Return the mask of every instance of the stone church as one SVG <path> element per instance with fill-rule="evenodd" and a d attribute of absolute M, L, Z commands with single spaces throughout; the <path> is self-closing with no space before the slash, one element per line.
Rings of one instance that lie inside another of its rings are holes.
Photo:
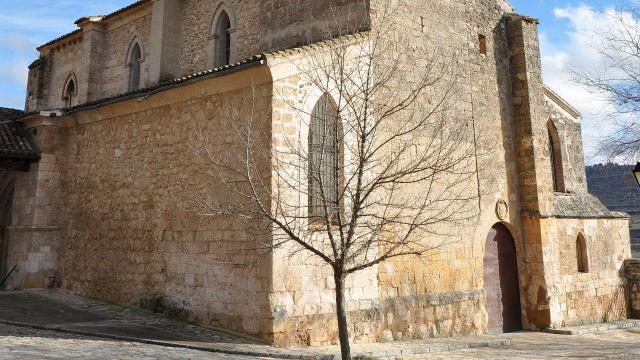
<path fill-rule="evenodd" d="M 272 253 L 251 270 L 236 266 L 246 255 L 241 250 L 251 235 L 227 217 L 202 219 L 176 205 L 180 177 L 196 170 L 184 147 L 193 139 L 190 129 L 194 124 L 216 141 L 231 143 L 229 125 L 215 115 L 216 104 L 257 93 L 259 112 L 275 140 L 281 134 L 274 124 L 292 121 L 286 103 L 274 94 L 285 87 L 307 88 L 293 63 L 322 47 L 324 23 L 330 18 L 337 28 L 369 30 L 381 0 L 141 0 L 108 15 L 82 17 L 76 22 L 78 29 L 38 47 L 40 57 L 30 66 L 25 111 L 2 110 L 0 127 L 1 189 L 0 279 L 13 270 L 3 287 L 7 289 L 49 288 L 134 306 L 161 304 L 194 321 L 259 337 L 276 345 L 327 344 L 337 339 L 331 270 Z M 542 83 L 537 19 L 518 14 L 506 0 L 404 0 L 397 35 L 419 42 L 436 42 L 457 49 L 458 62 L 468 76 L 460 85 L 467 107 L 473 110 L 479 133 L 491 134 L 491 179 L 478 179 L 490 188 L 478 200 L 474 225 L 458 231 L 459 241 L 437 250 L 425 263 L 399 257 L 349 277 L 346 298 L 354 341 L 375 342 L 390 334 L 397 339 L 436 337 L 542 329 L 616 320 L 627 316 L 623 262 L 631 256 L 627 214 L 611 212 L 587 191 L 579 112 Z M 288 131 L 308 133 L 294 124 Z"/>

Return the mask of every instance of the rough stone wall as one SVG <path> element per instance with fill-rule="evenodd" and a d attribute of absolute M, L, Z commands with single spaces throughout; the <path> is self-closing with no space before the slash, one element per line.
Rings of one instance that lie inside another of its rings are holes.
<path fill-rule="evenodd" d="M 617 290 L 622 283 L 614 268 L 626 254 L 624 220 L 584 220 L 554 219 L 546 120 L 558 117 L 565 139 L 571 188 L 581 189 L 582 146 L 579 142 L 579 125 L 561 117 L 544 99 L 536 21 L 513 15 L 503 20 L 503 5 L 493 0 L 456 1 L 436 0 L 427 7 L 418 0 L 405 2 L 396 19 L 397 52 L 407 43 L 440 56 L 439 63 L 447 65 L 457 81 L 451 96 L 455 105 L 451 118 L 472 119 L 479 174 L 467 187 L 480 192 L 476 217 L 465 226 L 437 229 L 454 235 L 427 239 L 452 243 L 431 253 L 423 262 L 410 258 L 398 258 L 347 278 L 347 299 L 352 335 L 357 341 L 376 341 L 390 336 L 397 339 L 483 333 L 486 329 L 483 259 L 487 234 L 495 223 L 502 222 L 510 228 L 517 247 L 524 326 L 530 328 L 595 321 L 607 314 L 617 314 Z M 229 144 L 231 124 L 217 122 L 216 109 L 222 98 L 241 109 L 248 109 L 238 99 L 249 95 L 248 89 L 233 82 L 239 77 L 248 84 L 245 71 L 225 78 L 202 81 L 179 90 L 168 90 L 140 103 L 129 101 L 67 117 L 80 122 L 67 130 L 64 178 L 66 199 L 64 214 L 68 220 L 62 232 L 57 283 L 75 292 L 137 305 L 161 302 L 195 320 L 260 336 L 281 345 L 329 343 L 336 340 L 335 324 L 332 270 L 304 256 L 289 257 L 284 250 L 249 274 L 235 266 L 247 260 L 241 251 L 252 240 L 236 220 L 216 218 L 205 221 L 181 211 L 175 198 L 180 189 L 176 180 L 201 169 L 188 160 L 185 145 L 195 141 L 187 127 L 193 125 L 221 144 Z M 312 14 L 320 20 L 327 12 L 325 1 L 278 7 L 276 2 L 266 1 L 259 4 L 229 3 L 236 11 L 236 34 L 244 52 L 293 46 L 310 38 L 302 26 L 310 19 L 295 14 Z M 306 131 L 281 96 L 300 104 L 314 96 L 311 84 L 303 82 L 292 63 L 298 52 L 286 52 L 269 58 L 269 65 L 274 78 L 273 97 L 270 86 L 258 87 L 265 113 L 273 109 L 272 123 L 263 126 L 272 130 L 275 150 L 287 139 L 298 141 Z M 207 68 L 210 26 L 216 4 L 212 1 L 186 1 L 183 8 L 184 51 L 180 61 L 185 74 Z M 104 93 L 119 94 L 126 88 L 125 61 L 131 35 L 149 28 L 149 13 L 132 22 L 125 19 L 119 27 L 108 29 Z M 572 274 L 571 261 L 565 260 L 577 230 L 587 232 L 601 268 L 592 274 Z M 420 66 L 420 59 L 405 57 L 402 65 Z M 196 183 L 193 188 L 222 197 L 218 189 L 205 189 Z M 480 52 L 479 35 L 486 37 L 486 54 Z M 263 38 L 253 33 L 259 18 Z M 507 209 L 498 215 L 497 203 L 503 200 Z M 317 21 L 308 27 L 317 33 L 321 27 Z M 249 19 L 245 29 L 241 24 L 243 15 Z M 150 46 L 143 44 L 146 60 Z M 258 10 L 260 17 L 248 16 Z"/>
<path fill-rule="evenodd" d="M 211 61 L 213 19 L 221 5 L 230 8 L 235 25 L 232 35 L 231 63 L 237 62 L 261 53 L 293 47 L 322 39 L 327 29 L 334 33 L 345 33 L 366 28 L 368 23 L 367 0 L 299 0 L 283 5 L 280 1 L 188 0 L 181 3 L 181 14 L 174 14 L 182 17 L 182 29 L 179 53 L 176 57 L 178 64 L 164 64 L 179 76 L 191 74 L 212 68 Z M 71 72 L 75 72 L 78 79 L 79 98 L 82 103 L 125 93 L 128 89 L 128 78 L 127 55 L 134 36 L 138 37 L 143 48 L 142 87 L 150 85 L 150 61 L 152 38 L 159 35 L 151 35 L 152 7 L 149 2 L 105 21 L 104 39 L 101 34 L 88 52 L 84 53 L 79 46 L 65 46 L 53 52 L 52 77 L 50 81 L 44 80 L 51 90 L 47 103 L 32 102 L 31 109 L 63 108 L 62 92 L 65 80 Z M 89 71 L 80 77 L 79 71 L 92 67 Z M 332 28 L 326 24 L 338 24 L 338 30 Z M 96 93 L 87 94 L 89 87 Z M 169 53 L 176 53 L 173 48 Z"/>
<path fill-rule="evenodd" d="M 288 6 L 283 6 L 281 2 L 277 0 L 269 1 L 260 1 L 260 26 L 259 49 L 263 52 L 269 52 L 293 47 L 325 39 L 328 35 L 352 33 L 361 30 L 369 29 L 369 10 L 370 0 L 296 0 L 288 2 Z"/>
<path fill-rule="evenodd" d="M 61 192 L 61 162 L 65 160 L 62 151 L 64 144 L 64 137 L 60 128 L 47 125 L 41 125 L 34 128 L 35 139 L 42 153 L 40 162 L 32 164 L 29 172 L 16 172 L 15 189 L 13 199 L 11 224 L 8 228 L 9 243 L 7 264 L 12 267 L 17 264 L 17 272 L 8 280 L 7 289 L 26 288 L 40 288 L 53 286 L 55 282 L 55 272 L 57 268 L 57 257 L 61 234 L 62 219 L 60 213 L 65 195 Z"/>
<path fill-rule="evenodd" d="M 29 66 L 29 70 L 27 86 L 27 91 L 25 105 L 25 111 L 31 111 L 44 108 L 47 106 L 48 98 L 48 94 L 50 83 L 51 61 L 45 57 L 41 57 Z"/>
<path fill-rule="evenodd" d="M 210 59 L 212 30 L 214 26 L 213 21 L 221 4 L 231 10 L 235 25 L 232 37 L 231 63 L 237 62 L 261 53 L 291 48 L 323 39 L 328 31 L 335 31 L 334 24 L 340 24 L 340 33 L 352 32 L 356 29 L 365 29 L 368 25 L 367 0 L 298 0 L 289 2 L 285 5 L 279 0 L 270 1 L 208 0 L 204 1 L 190 0 L 183 3 L 183 48 L 179 63 L 182 74 L 190 74 L 211 68 Z"/>
<path fill-rule="evenodd" d="M 514 128 L 516 143 L 516 154 L 518 161 L 518 176 L 520 180 L 521 205 L 523 209 L 534 212 L 547 212 L 552 210 L 553 204 L 553 192 L 550 159 L 548 148 L 548 134 L 546 125 L 549 117 L 544 98 L 544 87 L 542 81 L 542 71 L 537 24 L 535 20 L 514 15 L 507 17 L 506 22 L 509 45 L 509 49 L 511 53 L 511 78 L 513 82 Z"/>
<path fill-rule="evenodd" d="M 141 102 L 127 101 L 59 119 L 78 124 L 67 129 L 66 151 L 67 161 L 63 174 L 65 192 L 64 227 L 59 253 L 58 286 L 75 293 L 133 305 L 155 308 L 159 305 L 175 315 L 200 322 L 263 337 L 268 340 L 271 332 L 267 299 L 271 281 L 269 257 L 252 268 L 242 267 L 256 261 L 250 249 L 256 249 L 255 240 L 237 219 L 218 217 L 200 217 L 186 211 L 191 197 L 216 197 L 230 196 L 207 176 L 207 164 L 196 158 L 191 149 L 211 140 L 218 149 L 238 145 L 232 124 L 220 114 L 218 106 L 224 104 L 244 109 L 239 100 L 251 96 L 250 82 L 255 81 L 259 119 L 254 119 L 264 127 L 269 111 L 270 86 L 260 85 L 269 78 L 263 72 L 247 70 L 242 75 L 201 81 L 194 85 L 165 92 Z"/>
<path fill-rule="evenodd" d="M 233 36 L 232 63 L 251 57 L 260 53 L 258 45 L 260 18 L 260 1 L 242 1 L 234 0 L 230 1 L 210 0 L 188 0 L 183 3 L 183 46 L 180 58 L 180 67 L 182 74 L 190 74 L 212 68 L 210 61 L 210 54 L 212 50 L 211 39 L 213 34 L 214 20 L 220 5 L 223 4 L 231 10 L 235 23 L 235 30 Z"/>
<path fill-rule="evenodd" d="M 127 93 L 128 89 L 129 69 L 127 62 L 130 48 L 135 37 L 137 38 L 142 48 L 143 54 L 143 61 L 141 64 L 141 88 L 148 86 L 149 72 L 149 63 L 151 35 L 151 21 L 152 15 L 149 7 L 145 10 L 140 10 L 124 19 L 108 25 L 105 31 L 105 46 L 103 50 L 103 56 L 102 85 L 101 98 Z"/>
<path fill-rule="evenodd" d="M 529 243 L 526 253 L 528 285 L 523 293 L 525 307 L 530 324 L 538 328 L 562 326 L 568 324 L 602 321 L 606 318 L 615 319 L 624 315 L 624 302 L 622 294 L 620 270 L 623 258 L 629 254 L 629 236 L 626 228 L 627 220 L 622 216 L 605 211 L 604 217 L 592 216 L 593 220 L 564 219 L 556 206 L 558 195 L 553 194 L 547 121 L 552 119 L 559 132 L 563 162 L 563 179 L 568 191 L 585 194 L 584 156 L 581 141 L 579 120 L 569 114 L 547 97 L 541 81 L 539 46 L 535 20 L 510 16 L 507 22 L 513 56 L 514 101 L 516 112 L 515 120 L 521 135 L 518 141 L 520 161 L 518 169 L 521 183 L 525 243 Z M 578 231 L 589 232 L 594 253 L 598 253 L 600 264 L 596 281 L 585 281 L 588 275 L 582 277 L 567 275 L 569 264 L 575 260 L 575 255 L 566 258 L 571 243 L 574 251 Z M 583 209 L 579 208 L 569 209 L 578 216 Z"/>
<path fill-rule="evenodd" d="M 547 106 L 547 110 L 558 132 L 560 138 L 562 157 L 564 185 L 567 192 L 580 193 L 587 192 L 587 186 L 583 144 L 582 143 L 581 123 L 580 118 L 573 117 L 565 110 L 550 98 L 545 96 Z"/>
<path fill-rule="evenodd" d="M 82 83 L 87 83 L 88 79 L 82 77 L 81 70 L 88 59 L 83 52 L 82 41 L 75 41 L 61 48 L 52 49 L 46 56 L 47 60 L 51 62 L 50 73 L 48 88 L 48 100 L 44 109 L 38 108 L 36 110 L 53 109 L 65 107 L 65 101 L 63 98 L 65 84 L 71 74 L 75 74 L 76 78 L 78 82 L 77 86 Z"/>
<path fill-rule="evenodd" d="M 618 320 L 627 316 L 624 274 L 624 260 L 631 256 L 628 229 L 628 219 L 557 219 L 553 222 L 557 233 L 553 239 L 556 244 L 559 262 L 558 267 L 560 282 L 553 287 L 559 296 L 559 303 L 560 309 L 552 309 L 560 312 L 562 320 L 552 326 L 569 326 Z M 576 241 L 581 232 L 586 240 L 588 259 L 588 273 L 578 273 L 577 267 Z"/>
<path fill-rule="evenodd" d="M 486 332 L 486 317 L 483 284 L 483 255 L 488 232 L 495 223 L 503 221 L 511 228 L 520 255 L 523 247 L 519 233 L 519 189 L 515 172 L 514 141 L 511 127 L 512 112 L 510 103 L 511 87 L 506 36 L 502 20 L 502 10 L 495 1 L 481 1 L 459 2 L 435 1 L 426 8 L 421 1 L 408 1 L 399 14 L 399 37 L 428 53 L 435 50 L 443 63 L 449 64 L 451 73 L 456 75 L 455 92 L 449 96 L 457 109 L 447 116 L 469 120 L 474 132 L 478 179 L 469 179 L 468 186 L 481 195 L 478 201 L 479 213 L 465 226 L 445 224 L 435 233 L 450 234 L 446 240 L 447 246 L 438 249 L 421 261 L 408 258 L 391 261 L 380 267 L 380 294 L 387 304 L 383 309 L 386 319 L 385 325 L 395 336 L 422 337 L 438 337 Z M 496 202 L 505 201 L 508 209 L 501 220 L 496 213 Z M 406 306 L 388 306 L 393 303 L 408 304 L 410 299 L 415 305 L 414 311 L 406 311 Z M 480 53 L 480 34 L 486 38 L 486 54 Z M 521 287 L 527 287 L 526 278 L 521 278 Z M 435 242 L 441 241 L 442 236 L 432 235 Z M 372 2 L 374 7 L 386 2 Z M 486 171 L 490 162 L 492 171 Z"/>
<path fill-rule="evenodd" d="M 275 250 L 273 257 L 273 291 L 270 299 L 273 315 L 274 342 L 279 345 L 319 345 L 334 342 L 337 338 L 337 322 L 335 316 L 335 287 L 332 268 L 305 252 L 292 256 L 297 248 L 291 246 Z M 297 68 L 308 65 L 308 59 L 302 54 L 286 54 L 270 57 L 268 61 L 274 80 L 273 117 L 272 130 L 274 137 L 273 157 L 292 164 L 300 160 L 291 148 L 291 144 L 299 144 L 304 148 L 308 131 L 309 119 L 303 114 L 310 114 L 315 104 L 322 95 L 310 81 L 300 74 Z M 346 299 L 351 321 L 353 336 L 360 341 L 375 341 L 384 329 L 379 329 L 381 316 L 375 309 L 379 307 L 378 292 L 377 266 L 349 277 L 346 281 Z M 273 186 L 279 197 L 288 199 L 301 208 L 306 207 L 306 196 L 300 196 L 299 189 L 278 182 L 275 173 Z M 302 104 L 303 109 L 293 109 L 290 104 Z M 276 232 L 276 236 L 283 236 Z"/>
<path fill-rule="evenodd" d="M 437 1 L 427 9 L 421 2 L 411 3 L 399 12 L 398 28 L 405 44 L 411 44 L 442 54 L 438 61 L 448 64 L 457 62 L 458 66 L 449 70 L 456 73 L 456 90 L 449 100 L 457 106 L 451 117 L 473 118 L 477 129 L 479 164 L 491 162 L 491 172 L 485 171 L 480 174 L 481 199 L 478 204 L 483 211 L 466 226 L 458 226 L 454 231 L 444 225 L 440 233 L 456 233 L 448 237 L 432 236 L 428 241 L 453 243 L 438 249 L 424 259 L 402 258 L 384 263 L 348 280 L 347 298 L 352 334 L 356 341 L 378 341 L 387 336 L 397 338 L 423 338 L 482 333 L 486 330 L 483 284 L 483 259 L 485 242 L 491 226 L 500 221 L 495 214 L 496 202 L 504 199 L 510 208 L 503 219 L 511 225 L 521 255 L 523 246 L 519 230 L 519 200 L 511 131 L 510 85 L 505 30 L 501 22 L 501 12 L 494 1 L 467 3 Z M 281 279 L 274 279 L 274 308 L 278 309 L 275 327 L 276 341 L 281 344 L 321 344 L 335 340 L 337 334 L 327 331 L 327 324 L 334 324 L 332 286 L 331 271 L 317 264 L 297 265 L 297 257 L 280 262 L 278 255 L 274 257 L 274 274 L 287 274 Z M 295 54 L 286 59 L 268 60 L 274 75 L 275 94 L 283 94 L 289 103 L 314 103 L 307 84 L 299 80 L 288 61 L 295 62 Z M 292 141 L 305 134 L 295 113 L 282 101 L 274 99 L 274 135 L 285 130 Z M 479 52 L 478 33 L 488 36 L 488 53 L 484 55 Z M 468 185 L 472 189 L 479 189 L 474 177 Z M 523 288 L 527 284 L 524 274 L 521 281 Z M 417 59 L 402 59 L 410 64 Z"/>

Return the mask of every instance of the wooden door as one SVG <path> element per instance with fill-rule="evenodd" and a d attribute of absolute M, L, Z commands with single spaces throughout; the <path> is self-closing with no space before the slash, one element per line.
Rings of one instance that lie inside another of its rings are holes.
<path fill-rule="evenodd" d="M 487 237 L 484 259 L 484 282 L 486 297 L 487 326 L 489 334 L 496 334 L 522 330 L 520 296 L 518 272 L 515 243 L 508 229 L 503 224 L 496 224 L 490 231 Z"/>

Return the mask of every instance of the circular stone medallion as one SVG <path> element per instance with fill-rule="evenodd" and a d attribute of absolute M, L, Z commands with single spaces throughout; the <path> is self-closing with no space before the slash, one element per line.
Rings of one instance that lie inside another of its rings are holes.
<path fill-rule="evenodd" d="M 508 214 L 508 204 L 503 200 L 498 200 L 496 204 L 496 214 L 499 220 L 505 220 Z"/>

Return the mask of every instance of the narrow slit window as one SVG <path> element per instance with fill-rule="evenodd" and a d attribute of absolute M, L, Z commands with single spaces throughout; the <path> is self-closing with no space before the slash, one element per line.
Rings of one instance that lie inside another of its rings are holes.
<path fill-rule="evenodd" d="M 555 192 L 566 192 L 564 181 L 563 168 L 562 151 L 559 134 L 557 129 L 551 120 L 548 123 L 548 141 L 551 170 L 553 190 Z"/>
<path fill-rule="evenodd" d="M 586 241 L 583 235 L 579 233 L 576 243 L 576 251 L 577 265 L 577 269 L 579 273 L 589 273 L 589 265 L 587 248 Z"/>
<path fill-rule="evenodd" d="M 484 55 L 488 54 L 487 53 L 487 39 L 485 35 L 480 34 L 478 35 L 479 43 L 479 52 Z"/>

